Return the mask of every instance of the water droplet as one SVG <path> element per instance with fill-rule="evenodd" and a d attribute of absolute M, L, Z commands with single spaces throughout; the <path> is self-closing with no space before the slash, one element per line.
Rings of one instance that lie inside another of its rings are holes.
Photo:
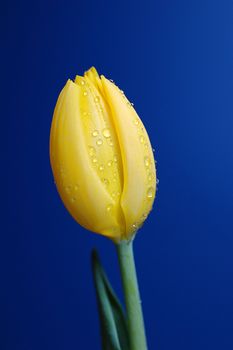
<path fill-rule="evenodd" d="M 65 191 L 68 193 L 72 192 L 71 191 L 71 186 L 69 185 L 65 187 Z"/>
<path fill-rule="evenodd" d="M 142 143 L 142 145 L 145 141 L 144 135 L 143 137 L 141 134 L 140 139 L 140 143 Z"/>
<path fill-rule="evenodd" d="M 102 181 L 107 187 L 109 184 L 109 180 L 105 178 L 103 178 Z"/>
<path fill-rule="evenodd" d="M 149 187 L 149 189 L 147 191 L 147 198 L 151 199 L 153 196 L 154 192 L 154 188 L 153 187 Z"/>
<path fill-rule="evenodd" d="M 116 164 L 118 160 L 118 159 L 116 155 L 115 154 L 113 159 Z"/>
<path fill-rule="evenodd" d="M 94 130 L 92 133 L 93 138 L 94 137 L 98 136 L 99 133 L 98 130 Z"/>
<path fill-rule="evenodd" d="M 153 147 L 152 149 L 153 153 L 155 153 L 155 149 Z"/>
<path fill-rule="evenodd" d="M 98 161 L 96 157 L 93 157 L 92 160 L 92 161 L 95 165 Z"/>
<path fill-rule="evenodd" d="M 100 146 L 101 146 L 103 142 L 102 139 L 98 139 L 96 142 L 97 145 Z"/>
<path fill-rule="evenodd" d="M 110 137 L 108 140 L 108 144 L 109 146 L 113 146 L 113 144 L 114 144 L 112 139 Z"/>
<path fill-rule="evenodd" d="M 80 83 L 81 85 L 85 85 L 85 81 L 83 80 L 81 80 Z"/>
<path fill-rule="evenodd" d="M 95 148 L 91 146 L 89 146 L 89 152 L 90 156 L 93 156 L 96 152 Z"/>
<path fill-rule="evenodd" d="M 83 113 L 84 118 L 85 117 L 86 117 L 88 113 L 85 111 Z"/>
<path fill-rule="evenodd" d="M 102 133 L 105 138 L 109 138 L 111 135 L 110 130 L 106 128 L 104 129 L 103 129 Z"/>
<path fill-rule="evenodd" d="M 159 183 L 159 179 L 157 177 L 156 182 L 157 186 Z"/>
<path fill-rule="evenodd" d="M 107 164 L 110 168 L 112 166 L 113 162 L 111 159 L 110 162 L 109 160 Z"/>
<path fill-rule="evenodd" d="M 148 214 L 144 213 L 142 216 L 143 220 L 145 220 L 148 216 Z"/>
<path fill-rule="evenodd" d="M 131 102 L 131 106 L 134 106 L 134 103 Z"/>
<path fill-rule="evenodd" d="M 139 123 L 138 119 L 135 119 L 134 122 L 135 125 L 138 125 Z"/>
<path fill-rule="evenodd" d="M 145 157 L 144 159 L 144 163 L 146 167 L 149 167 L 150 163 L 150 161 L 149 157 Z"/>
<path fill-rule="evenodd" d="M 149 173 L 148 176 L 148 181 L 151 182 L 153 177 L 152 178 L 152 173 Z"/>
<path fill-rule="evenodd" d="M 79 187 L 80 186 L 76 184 L 74 187 L 74 190 L 77 191 L 78 191 Z"/>
<path fill-rule="evenodd" d="M 99 96 L 96 96 L 94 100 L 96 101 L 94 102 L 99 102 L 100 99 Z"/>
<path fill-rule="evenodd" d="M 110 82 L 114 83 L 114 82 L 111 78 L 110 80 L 109 78 Z"/>
<path fill-rule="evenodd" d="M 121 94 L 125 95 L 124 94 L 124 91 L 122 90 L 120 90 Z"/>
<path fill-rule="evenodd" d="M 83 96 L 87 96 L 87 91 L 84 91 L 83 94 Z"/>
<path fill-rule="evenodd" d="M 107 212 L 110 212 L 112 210 L 113 206 L 114 205 L 110 204 L 109 205 L 108 204 L 106 208 Z"/>
<path fill-rule="evenodd" d="M 99 170 L 102 171 L 104 170 L 104 165 L 102 163 L 99 167 Z"/>

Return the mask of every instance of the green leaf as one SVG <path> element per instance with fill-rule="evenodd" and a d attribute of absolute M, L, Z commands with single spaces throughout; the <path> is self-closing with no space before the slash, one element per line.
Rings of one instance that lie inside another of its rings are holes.
<path fill-rule="evenodd" d="M 101 330 L 102 342 L 102 346 L 103 350 L 129 350 L 128 334 L 127 327 L 127 323 L 125 317 L 124 311 L 120 303 L 109 282 L 102 266 L 99 259 L 96 251 L 94 250 L 92 253 L 92 267 L 95 286 L 97 298 L 99 313 Z"/>

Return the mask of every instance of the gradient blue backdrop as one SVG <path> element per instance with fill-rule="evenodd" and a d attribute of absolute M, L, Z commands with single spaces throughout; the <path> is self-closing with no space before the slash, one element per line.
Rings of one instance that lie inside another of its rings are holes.
<path fill-rule="evenodd" d="M 149 345 L 149 350 L 233 350 L 233 344 L 233 71 L 233 2 L 208 0 L 114 1 L 18 1 L 1 1 L 1 144 L 1 223 L 0 349 L 5 350 L 52 350 L 100 349 L 99 327 L 89 259 L 91 248 L 97 247 L 115 288 L 121 294 L 119 274 L 114 247 L 110 241 L 87 232 L 76 224 L 63 207 L 53 183 L 48 154 L 50 122 L 57 97 L 66 80 L 94 65 L 102 73 L 116 81 L 134 103 L 149 132 L 158 163 L 159 189 L 153 211 L 135 241 L 135 251 Z"/>

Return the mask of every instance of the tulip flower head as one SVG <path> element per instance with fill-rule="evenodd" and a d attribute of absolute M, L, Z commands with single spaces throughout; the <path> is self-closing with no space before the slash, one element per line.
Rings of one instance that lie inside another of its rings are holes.
<path fill-rule="evenodd" d="M 99 76 L 95 69 L 91 68 L 82 76 L 77 76 L 75 81 L 68 80 L 60 94 L 54 112 L 51 129 L 50 140 L 50 157 L 52 169 L 58 191 L 65 206 L 76 221 L 88 230 L 107 236 L 116 242 L 130 239 L 145 220 L 152 208 L 156 190 L 156 178 L 155 163 L 149 138 L 145 128 L 132 105 L 125 96 L 123 92 L 114 83 L 103 76 Z"/>

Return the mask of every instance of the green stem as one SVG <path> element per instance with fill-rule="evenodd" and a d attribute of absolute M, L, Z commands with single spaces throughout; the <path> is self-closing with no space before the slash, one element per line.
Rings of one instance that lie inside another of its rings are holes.
<path fill-rule="evenodd" d="M 147 346 L 144 325 L 143 316 L 140 297 L 138 286 L 135 264 L 134 260 L 133 247 L 133 242 L 121 241 L 117 246 L 118 257 L 120 266 L 123 287 L 127 314 L 128 328 L 129 336 L 130 350 L 147 350 Z"/>

